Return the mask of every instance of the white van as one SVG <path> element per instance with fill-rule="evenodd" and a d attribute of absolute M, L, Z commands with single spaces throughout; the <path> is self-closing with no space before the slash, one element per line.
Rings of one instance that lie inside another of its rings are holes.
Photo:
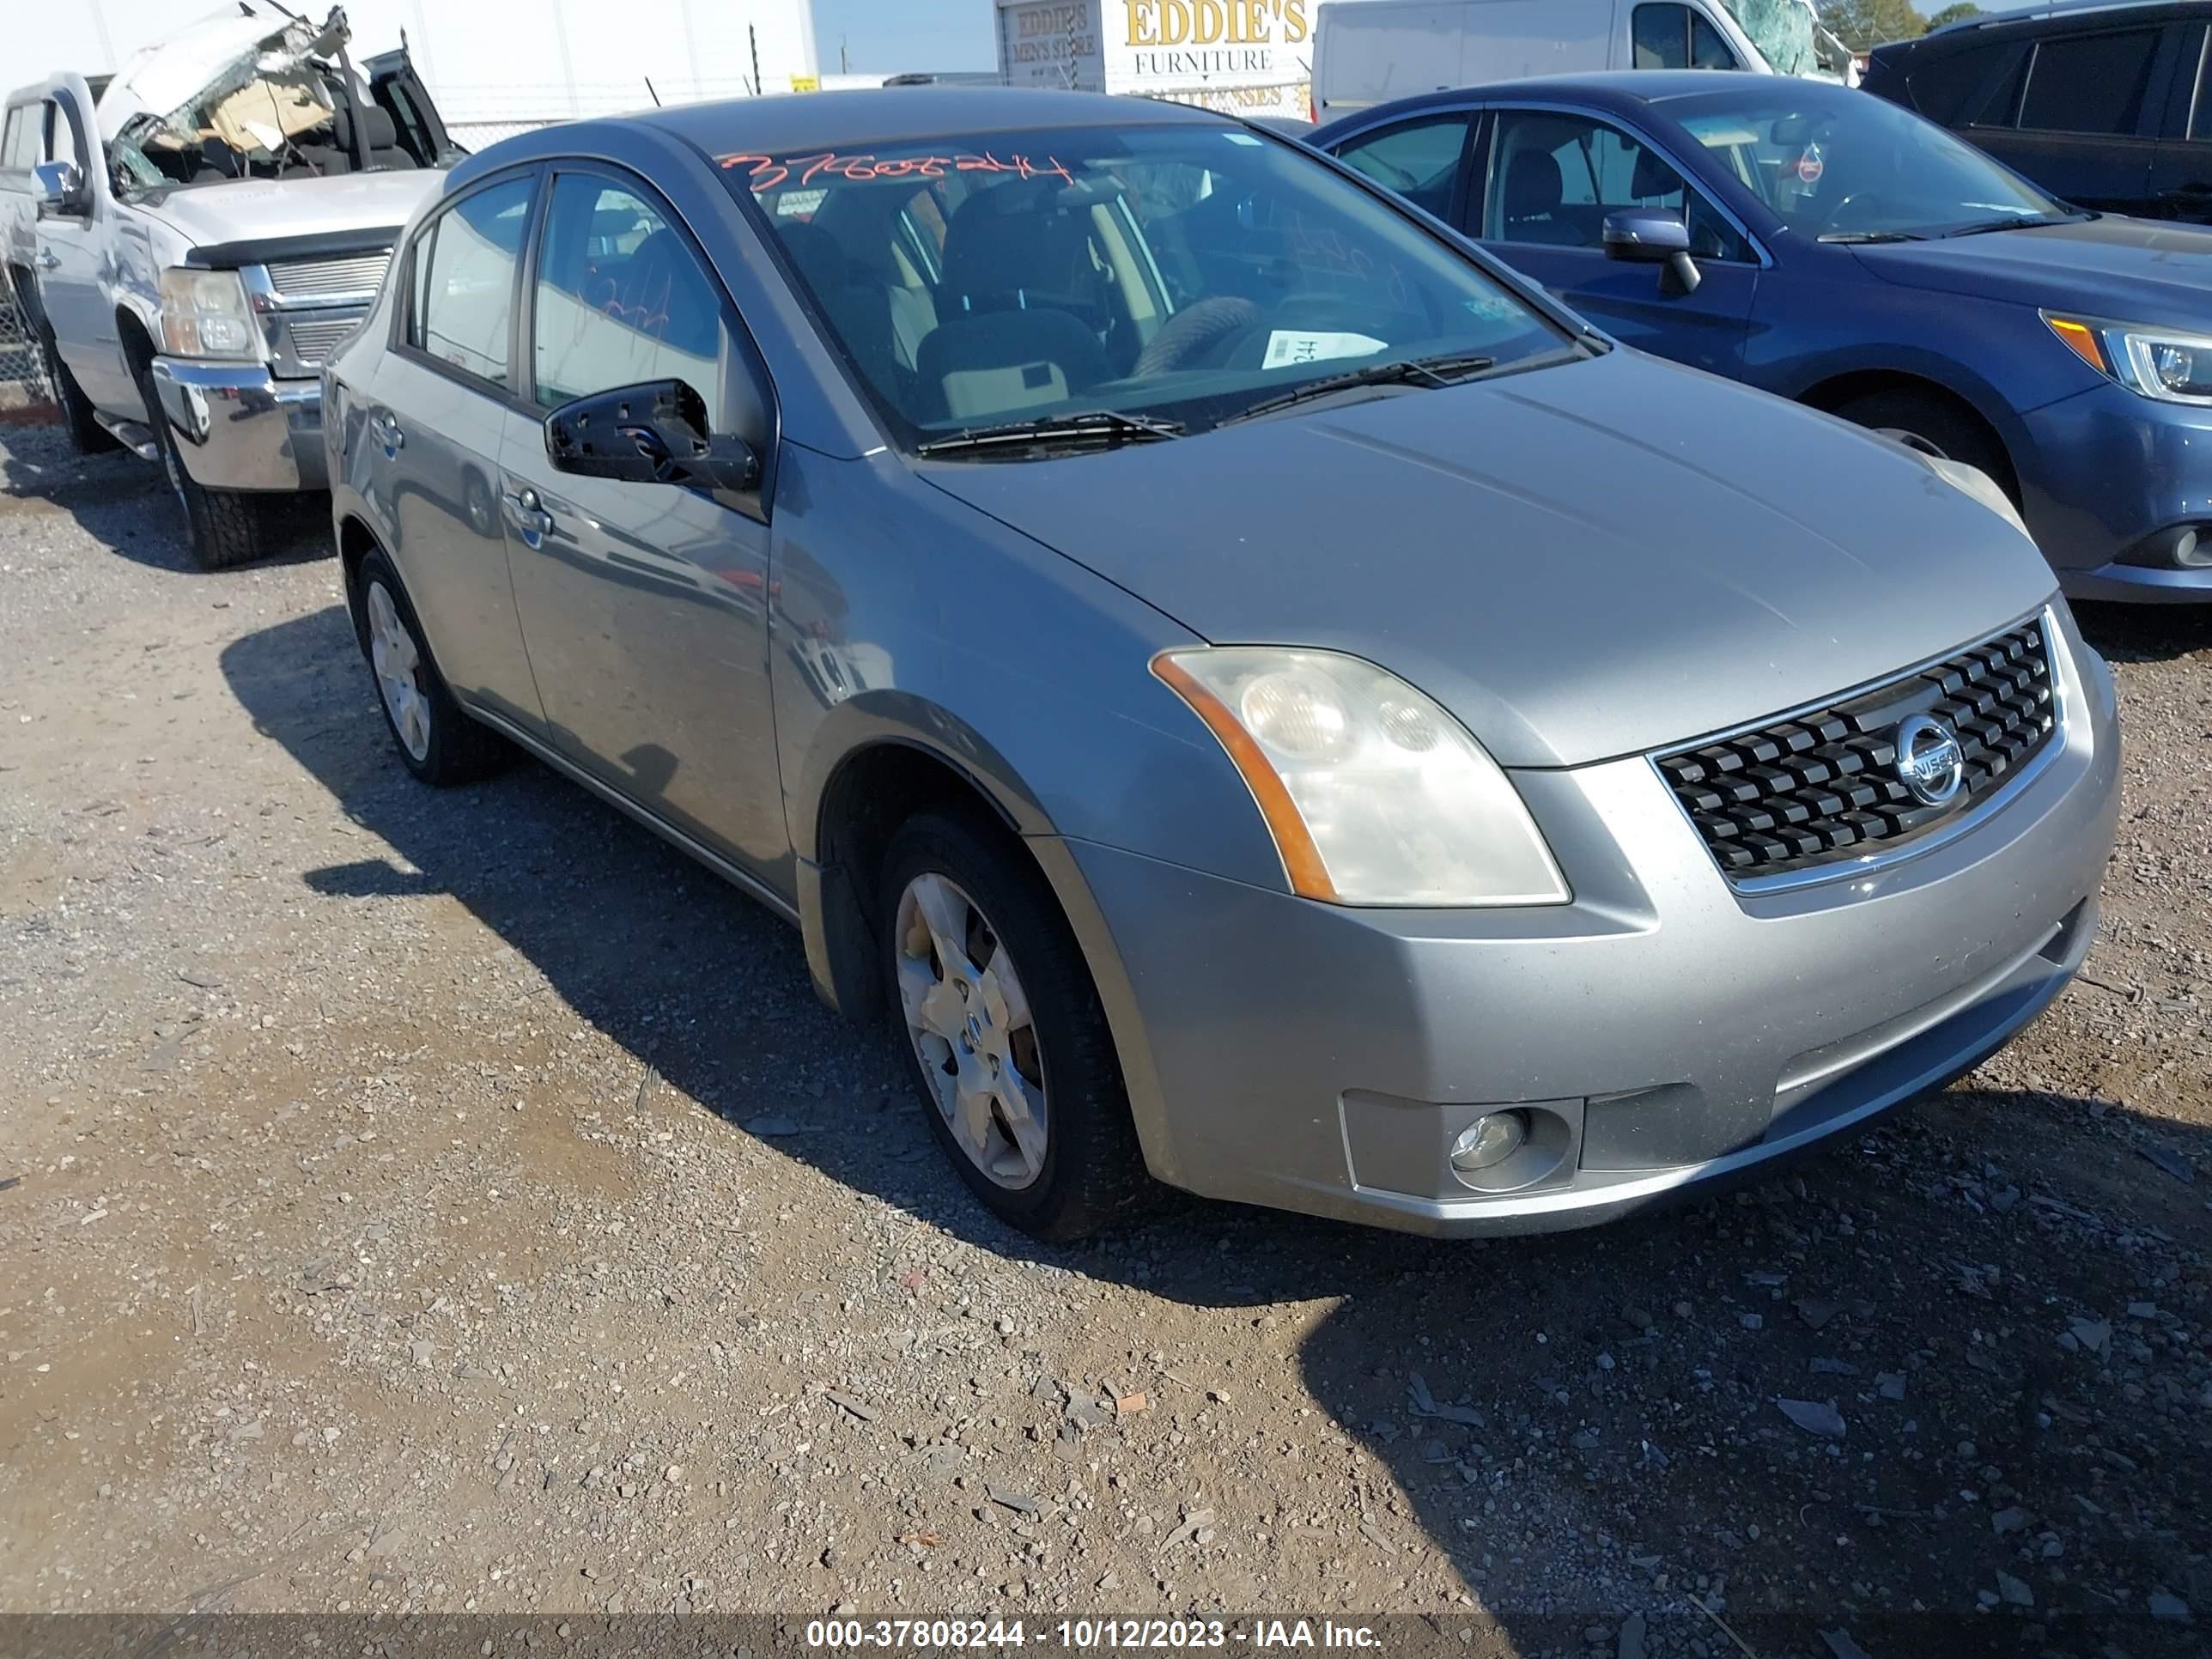
<path fill-rule="evenodd" d="M 1401 96 L 1531 76 L 1616 70 L 1699 68 L 1776 72 L 1724 0 L 1325 0 L 1319 11 L 1313 66 L 1315 116 L 1324 120 Z M 1816 52 L 1826 32 L 1814 28 L 1810 8 L 1770 2 L 1760 9 L 1799 40 L 1793 47 L 1806 62 L 1791 67 L 1820 72 Z M 1847 53 L 1837 72 L 1849 70 Z"/>

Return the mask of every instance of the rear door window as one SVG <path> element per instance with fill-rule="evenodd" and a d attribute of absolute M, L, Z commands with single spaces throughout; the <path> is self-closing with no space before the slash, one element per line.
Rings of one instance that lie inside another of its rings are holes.
<path fill-rule="evenodd" d="M 2134 136 L 2138 131 L 2146 94 L 2160 40 L 2159 30 L 2145 28 L 2107 32 L 2043 41 L 2037 48 L 2018 120 L 2021 130 L 2106 136 Z"/>
<path fill-rule="evenodd" d="M 1910 70 L 1907 81 L 1914 108 L 1929 119 L 1949 128 L 1976 125 L 2010 126 L 2017 104 L 2019 88 L 2032 48 L 2027 42 L 1991 42 L 1954 52 L 1929 52 L 1929 63 Z"/>
<path fill-rule="evenodd" d="M 440 215 L 418 234 L 413 261 L 417 280 L 408 320 L 408 343 L 440 363 L 503 392 L 515 387 L 509 349 L 517 270 L 534 191 L 534 179 L 524 177 L 497 182 L 465 197 Z"/>

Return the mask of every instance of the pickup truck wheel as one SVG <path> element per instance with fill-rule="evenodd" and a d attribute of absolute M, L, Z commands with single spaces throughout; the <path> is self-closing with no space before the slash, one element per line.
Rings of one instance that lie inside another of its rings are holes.
<path fill-rule="evenodd" d="M 74 447 L 82 454 L 100 453 L 119 447 L 118 442 L 96 418 L 94 407 L 60 356 L 50 325 L 40 329 L 40 344 L 46 379 L 52 390 Z"/>
<path fill-rule="evenodd" d="M 141 367 L 137 376 L 150 427 L 168 484 L 185 516 L 188 549 L 196 564 L 209 572 L 231 568 L 259 558 L 265 550 L 264 504 L 255 495 L 206 489 L 191 477 L 179 453 L 175 436 L 163 410 L 149 366 Z"/>

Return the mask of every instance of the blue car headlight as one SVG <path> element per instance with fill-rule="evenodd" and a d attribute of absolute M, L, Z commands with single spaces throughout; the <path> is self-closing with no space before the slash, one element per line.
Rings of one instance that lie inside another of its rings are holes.
<path fill-rule="evenodd" d="M 2138 394 L 2161 401 L 2193 405 L 2212 405 L 2212 337 L 2182 330 L 2069 317 L 2045 312 L 2043 319 L 2057 337 L 2087 364 Z"/>

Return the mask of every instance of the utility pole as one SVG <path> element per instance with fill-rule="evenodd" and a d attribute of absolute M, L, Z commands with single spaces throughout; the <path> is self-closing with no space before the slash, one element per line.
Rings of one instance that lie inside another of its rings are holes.
<path fill-rule="evenodd" d="M 849 73 L 849 54 L 847 37 L 841 34 L 840 47 L 840 54 L 841 73 Z"/>

